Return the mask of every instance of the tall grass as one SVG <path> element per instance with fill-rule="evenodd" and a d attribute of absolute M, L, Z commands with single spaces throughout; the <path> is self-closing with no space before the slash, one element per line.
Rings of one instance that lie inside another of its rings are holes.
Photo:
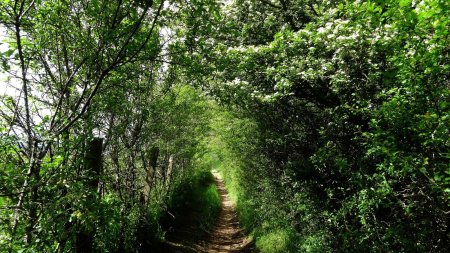
<path fill-rule="evenodd" d="M 201 217 L 203 217 L 201 224 L 202 229 L 207 230 L 211 229 L 215 222 L 221 207 L 221 202 L 219 194 L 216 185 L 210 184 L 206 189 L 206 191 L 204 187 L 199 194 L 199 206 L 201 206 Z"/>
<path fill-rule="evenodd" d="M 198 220 L 200 229 L 207 231 L 211 229 L 215 222 L 221 207 L 220 197 L 216 186 L 213 181 L 213 176 L 209 170 L 204 169 L 196 171 L 193 176 L 179 182 L 175 187 L 172 194 L 172 197 L 169 203 L 169 210 L 176 216 L 181 216 L 184 214 L 191 212 L 195 212 L 201 219 Z"/>

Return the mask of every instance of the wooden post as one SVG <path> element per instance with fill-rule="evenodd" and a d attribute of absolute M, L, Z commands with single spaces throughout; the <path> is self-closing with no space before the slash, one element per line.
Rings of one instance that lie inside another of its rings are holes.
<path fill-rule="evenodd" d="M 102 160 L 103 138 L 95 138 L 88 143 L 87 151 L 85 157 L 85 169 L 89 177 L 87 185 L 90 189 L 90 193 L 87 197 L 89 202 L 95 202 L 101 173 L 102 169 Z M 76 238 L 76 253 L 89 253 L 93 252 L 93 236 L 92 232 L 87 230 L 83 227 L 79 227 Z"/>
<path fill-rule="evenodd" d="M 102 169 L 102 159 L 103 139 L 101 138 L 94 138 L 88 145 L 88 149 L 86 155 L 86 169 L 91 177 L 89 180 L 89 185 L 94 192 L 96 192 L 99 185 L 99 182 Z"/>

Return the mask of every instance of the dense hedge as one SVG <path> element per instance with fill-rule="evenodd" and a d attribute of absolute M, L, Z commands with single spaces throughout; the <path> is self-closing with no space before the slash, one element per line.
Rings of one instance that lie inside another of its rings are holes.
<path fill-rule="evenodd" d="M 233 166 L 224 165 L 230 187 L 236 190 L 237 199 L 244 222 L 254 232 L 258 246 L 265 252 L 317 252 L 328 251 L 351 252 L 445 252 L 449 250 L 450 170 L 449 164 L 450 131 L 450 48 L 449 29 L 450 4 L 446 1 L 346 1 L 318 2 L 309 6 L 306 0 L 303 7 L 289 1 L 279 1 L 288 5 L 286 10 L 278 10 L 276 0 L 270 4 L 238 1 L 223 10 L 227 15 L 222 31 L 235 31 L 236 40 L 217 41 L 215 55 L 216 63 L 210 90 L 235 115 L 229 117 L 228 125 L 217 131 L 229 133 L 223 141 L 230 151 Z M 263 39 L 262 35 L 273 32 L 273 39 Z M 287 15 L 285 20 L 276 19 L 278 12 Z M 294 18 L 294 26 L 289 22 L 289 14 Z M 302 9 L 307 18 L 301 20 Z"/>

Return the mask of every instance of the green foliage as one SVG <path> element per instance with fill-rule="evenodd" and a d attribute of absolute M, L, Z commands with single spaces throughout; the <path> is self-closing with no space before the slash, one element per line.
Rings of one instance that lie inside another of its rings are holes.
<path fill-rule="evenodd" d="M 289 252 L 291 251 L 287 250 L 291 240 L 290 239 L 286 231 L 275 231 L 261 236 L 256 243 L 256 245 L 261 251 L 262 252 L 272 253 L 281 252 Z"/>
<path fill-rule="evenodd" d="M 205 230 L 210 230 L 215 223 L 217 217 L 221 207 L 221 202 L 219 194 L 217 188 L 214 184 L 210 184 L 206 190 L 202 192 L 198 198 L 199 200 L 199 206 L 203 206 L 201 216 L 203 218 L 201 222 L 201 227 Z"/>
<path fill-rule="evenodd" d="M 246 230 L 253 236 L 256 246 L 263 252 L 449 252 L 450 164 L 450 55 L 450 2 L 441 0 L 309 1 L 270 0 L 221 2 L 212 0 L 191 1 L 187 4 L 179 1 L 21 1 L 0 1 L 0 26 L 7 29 L 0 54 L 1 73 L 8 91 L 0 97 L 0 247 L 8 251 L 71 252 L 84 245 L 101 252 L 135 252 L 156 244 L 165 236 L 160 224 L 172 211 L 177 218 L 186 206 L 201 206 L 202 229 L 209 229 L 220 206 L 217 190 L 211 184 L 211 168 L 220 170 Z M 94 161 L 89 160 L 92 141 L 103 137 L 103 149 Z M 92 164 L 96 161 L 103 166 L 97 172 Z"/>
<path fill-rule="evenodd" d="M 210 169 L 204 161 L 198 161 L 197 168 L 193 175 L 187 177 L 175 183 L 168 207 L 170 211 L 175 217 L 175 221 L 176 223 L 179 216 L 181 220 L 186 214 L 188 214 L 192 212 L 196 214 L 196 219 L 199 219 L 198 224 L 198 228 L 205 231 L 211 230 L 219 213 L 221 206 L 221 200 L 217 188 L 213 182 L 213 178 Z"/>
<path fill-rule="evenodd" d="M 213 128 L 215 133 L 209 148 L 215 150 L 232 197 L 236 201 L 242 222 L 248 230 L 253 232 L 257 246 L 264 251 L 322 252 L 334 250 L 341 252 L 373 252 L 448 251 L 448 245 L 449 175 L 449 83 L 448 78 L 449 58 L 449 3 L 431 0 L 422 2 L 406 1 L 321 1 L 297 6 L 293 1 L 267 1 L 263 3 L 236 1 L 222 10 L 223 21 L 219 26 L 223 34 L 199 35 L 203 40 L 209 38 L 215 41 L 215 51 L 202 51 L 212 59 L 203 70 L 213 69 L 207 79 L 209 92 L 222 104 L 227 112 L 217 116 Z M 269 246 L 273 240 L 284 249 L 274 249 Z"/>

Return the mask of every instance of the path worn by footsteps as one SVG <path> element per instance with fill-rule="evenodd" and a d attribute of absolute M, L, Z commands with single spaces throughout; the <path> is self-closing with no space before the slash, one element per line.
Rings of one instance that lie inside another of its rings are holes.
<path fill-rule="evenodd" d="M 221 198 L 222 208 L 215 226 L 210 236 L 206 251 L 207 253 L 238 252 L 251 252 L 250 242 L 246 236 L 243 233 L 240 227 L 236 211 L 231 201 L 220 174 L 217 172 L 213 172 L 216 184 Z"/>
<path fill-rule="evenodd" d="M 250 253 L 255 252 L 250 241 L 244 234 L 240 227 L 236 211 L 229 197 L 220 174 L 217 172 L 213 172 L 215 181 L 221 200 L 221 210 L 213 230 L 208 234 L 201 236 L 201 232 L 186 223 L 182 224 L 182 227 L 177 229 L 174 233 L 169 235 L 169 240 L 165 242 L 167 247 L 160 252 L 184 253 L 187 252 L 218 253 Z M 194 214 L 191 214 L 191 222 L 195 222 L 196 219 L 201 218 Z"/>

